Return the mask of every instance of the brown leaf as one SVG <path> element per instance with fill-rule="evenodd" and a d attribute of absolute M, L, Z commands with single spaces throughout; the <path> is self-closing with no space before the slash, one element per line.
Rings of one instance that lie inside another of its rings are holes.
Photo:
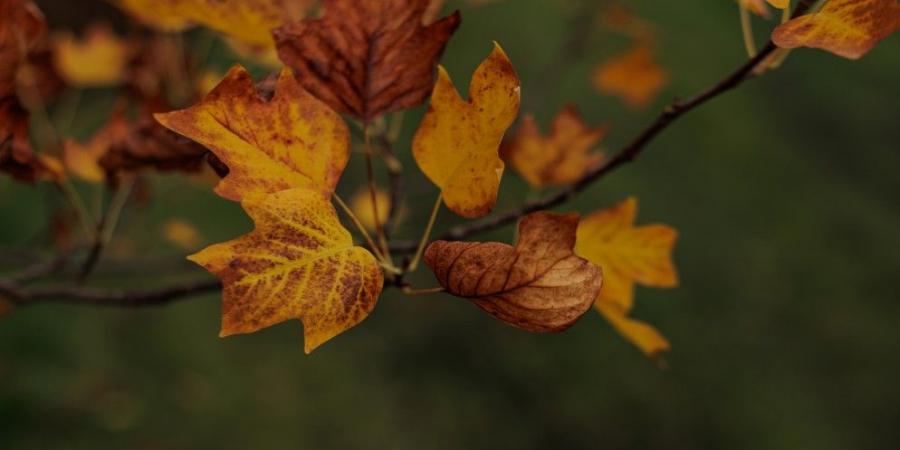
<path fill-rule="evenodd" d="M 501 243 L 452 242 L 434 241 L 425 252 L 425 262 L 433 271 L 442 287 L 451 294 L 469 299 L 477 306 L 500 320 L 528 331 L 539 332 L 561 331 L 569 327 L 590 308 L 600 291 L 602 280 L 600 268 L 573 254 L 578 224 L 578 214 L 556 214 L 548 212 L 536 212 L 524 217 L 519 226 L 519 239 L 515 247 Z"/>
<path fill-rule="evenodd" d="M 429 0 L 324 0 L 324 17 L 287 23 L 273 31 L 280 58 L 298 74 L 298 79 L 305 88 L 338 112 L 350 114 L 367 122 L 381 114 L 404 109 L 420 104 L 428 95 L 434 83 L 435 66 L 447 42 L 460 23 L 458 12 L 426 26 L 421 25 Z"/>
<path fill-rule="evenodd" d="M 11 96 L 4 98 L 0 98 L 0 172 L 7 173 L 20 181 L 35 181 L 37 171 L 36 161 L 31 150 L 29 142 L 27 119 L 27 114 L 15 98 Z"/>
<path fill-rule="evenodd" d="M 15 89 L 15 82 L 19 68 L 27 59 L 29 52 L 37 46 L 46 33 L 46 26 L 43 15 L 40 11 L 31 1 L 19 0 L 0 0 L 0 98 L 12 95 Z"/>
<path fill-rule="evenodd" d="M 146 169 L 167 170 L 178 170 L 190 172 L 198 171 L 202 166 L 207 150 L 201 145 L 182 137 L 160 125 L 151 116 L 142 116 L 134 122 L 128 124 L 128 131 L 119 139 L 111 143 L 109 148 L 100 160 L 100 165 L 109 176 L 121 172 L 132 172 Z M 122 118 L 113 120 L 126 120 Z"/>

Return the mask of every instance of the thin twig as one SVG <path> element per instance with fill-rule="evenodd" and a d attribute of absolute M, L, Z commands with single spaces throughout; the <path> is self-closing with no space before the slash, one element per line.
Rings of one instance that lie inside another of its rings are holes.
<path fill-rule="evenodd" d="M 36 303 L 66 303 L 83 305 L 125 307 L 138 307 L 163 305 L 178 300 L 206 293 L 218 291 L 222 287 L 219 280 L 208 280 L 195 281 L 162 288 L 146 290 L 127 290 L 105 289 L 77 286 L 69 286 L 47 287 L 27 289 L 6 281 L 0 281 L 0 296 L 5 298 L 17 306 L 23 306 Z"/>
<path fill-rule="evenodd" d="M 646 147 L 655 138 L 678 118 L 722 94 L 735 88 L 754 75 L 754 69 L 778 48 L 770 40 L 756 55 L 717 83 L 686 100 L 676 100 L 667 107 L 625 147 L 603 165 L 586 173 L 583 177 L 563 190 L 530 202 L 517 209 L 486 217 L 451 229 L 436 238 L 442 240 L 461 240 L 472 235 L 500 228 L 515 222 L 529 213 L 555 207 L 572 199 L 594 183 L 623 165 L 634 160 Z M 399 254 L 409 254 L 416 251 L 418 243 L 414 241 L 403 241 L 392 244 L 391 250 Z M 810 7 L 811 3 L 801 1 L 793 13 L 794 17 L 803 13 Z"/>

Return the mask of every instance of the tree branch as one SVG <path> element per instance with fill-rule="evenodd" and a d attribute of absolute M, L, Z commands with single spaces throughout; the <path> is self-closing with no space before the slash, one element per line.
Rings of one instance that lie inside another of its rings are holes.
<path fill-rule="evenodd" d="M 582 192 L 588 187 L 616 169 L 632 161 L 663 131 L 684 114 L 733 89 L 754 76 L 757 67 L 778 48 L 770 40 L 759 53 L 714 85 L 698 93 L 686 100 L 676 100 L 668 106 L 626 146 L 619 151 L 603 165 L 588 172 L 576 182 L 564 189 L 527 203 L 520 208 L 487 217 L 455 227 L 436 237 L 435 240 L 461 240 L 476 234 L 504 227 L 515 222 L 529 213 L 558 206 L 570 200 Z M 409 254 L 416 250 L 417 243 L 413 241 L 394 242 L 391 247 L 392 251 L 399 254 Z M 792 18 L 802 14 L 812 5 L 807 1 L 801 1 L 792 14 Z"/>
<path fill-rule="evenodd" d="M 222 287 L 219 280 L 208 280 L 194 281 L 162 288 L 147 290 L 114 290 L 77 286 L 64 286 L 35 288 L 29 289 L 7 281 L 0 281 L 0 298 L 5 298 L 15 305 L 22 306 L 38 303 L 63 303 L 98 306 L 129 307 L 159 306 L 196 295 L 218 291 Z"/>

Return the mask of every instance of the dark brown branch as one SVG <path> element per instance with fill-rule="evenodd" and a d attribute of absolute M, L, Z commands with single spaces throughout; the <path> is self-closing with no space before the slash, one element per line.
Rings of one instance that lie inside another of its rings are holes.
<path fill-rule="evenodd" d="M 635 159 L 647 146 L 655 138 L 675 121 L 685 114 L 726 92 L 730 91 L 752 77 L 758 65 L 767 59 L 777 48 L 770 40 L 758 54 L 716 84 L 686 100 L 676 100 L 664 109 L 651 124 L 639 133 L 637 137 L 603 165 L 587 173 L 579 180 L 563 190 L 527 203 L 520 208 L 503 213 L 486 217 L 451 229 L 435 238 L 435 240 L 461 240 L 473 235 L 510 225 L 531 212 L 552 208 L 561 205 L 579 194 L 591 185 L 618 168 Z M 413 241 L 394 242 L 390 251 L 400 254 L 414 252 L 418 243 Z M 810 6 L 810 2 L 800 2 L 794 11 L 793 16 L 803 14 Z"/>
<path fill-rule="evenodd" d="M 145 290 L 120 290 L 95 288 L 78 286 L 69 286 L 30 288 L 25 288 L 7 281 L 0 281 L 0 297 L 5 298 L 17 306 L 22 306 L 37 303 L 65 303 L 98 306 L 131 307 L 157 306 L 193 296 L 217 291 L 221 289 L 221 283 L 217 280 L 201 280 L 157 289 Z"/>

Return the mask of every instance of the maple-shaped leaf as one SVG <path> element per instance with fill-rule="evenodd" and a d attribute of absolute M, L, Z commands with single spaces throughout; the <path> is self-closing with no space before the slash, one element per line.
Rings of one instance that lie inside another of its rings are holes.
<path fill-rule="evenodd" d="M 496 202 L 504 165 L 498 154 L 499 146 L 506 131 L 518 114 L 520 102 L 520 86 L 519 79 L 509 59 L 500 46 L 495 43 L 493 51 L 478 67 L 472 77 L 469 89 L 470 101 L 462 100 L 444 67 L 439 67 L 439 75 L 432 94 L 428 110 L 419 126 L 412 143 L 413 154 L 418 165 L 428 178 L 441 189 L 443 201 L 449 209 L 464 217 L 478 217 L 489 213 Z"/>
<path fill-rule="evenodd" d="M 56 33 L 53 38 L 54 56 L 55 65 L 59 74 L 68 84 L 78 87 L 92 87 L 114 85 L 124 80 L 127 64 L 134 49 L 131 43 L 119 37 L 106 24 L 95 24 L 87 29 L 83 37 L 78 39 L 68 32 Z"/>
<path fill-rule="evenodd" d="M 300 319 L 304 324 L 305 351 L 309 353 L 324 342 L 362 321 L 374 307 L 382 289 L 383 279 L 382 271 L 373 255 L 361 247 L 354 246 L 351 235 L 340 223 L 333 207 L 322 192 L 303 188 L 296 188 L 274 193 L 246 196 L 241 204 L 255 223 L 254 231 L 235 240 L 211 246 L 188 258 L 219 277 L 223 284 L 221 336 L 253 332 L 290 319 Z"/>
<path fill-rule="evenodd" d="M 646 42 L 640 42 L 624 52 L 601 64 L 595 69 L 593 79 L 594 85 L 600 92 L 620 97 L 629 107 L 638 108 L 645 106 L 655 98 L 660 91 L 668 83 L 668 73 L 658 65 L 652 46 Z"/>
<path fill-rule="evenodd" d="M 637 210 L 637 200 L 629 198 L 610 208 L 596 212 L 584 218 L 578 229 L 575 253 L 602 267 L 604 274 L 604 284 L 596 301 L 596 307 L 618 330 L 624 337 L 636 345 L 646 354 L 652 356 L 669 349 L 669 344 L 662 335 L 650 326 L 628 318 L 633 305 L 635 282 L 652 287 L 674 287 L 677 283 L 677 275 L 670 255 L 678 232 L 666 225 L 652 225 L 634 226 Z"/>
<path fill-rule="evenodd" d="M 820 11 L 795 18 L 779 26 L 773 31 L 772 39 L 775 44 L 783 48 L 811 47 L 819 48 L 849 59 L 858 59 L 867 53 L 879 42 L 900 29 L 900 4 L 895 0 L 829 0 Z"/>
<path fill-rule="evenodd" d="M 425 253 L 425 262 L 433 271 L 440 285 L 450 294 L 469 299 L 477 306 L 498 319 L 525 330 L 536 332 L 550 332 L 561 331 L 569 327 L 588 310 L 601 289 L 602 277 L 600 268 L 573 253 L 578 225 L 578 215 L 538 212 L 527 215 L 520 223 L 518 241 L 515 247 L 502 243 L 456 242 L 438 241 L 431 243 Z"/>
<path fill-rule="evenodd" d="M 339 112 L 347 113 L 367 122 L 384 113 L 410 108 L 422 102 L 427 96 L 434 82 L 434 68 L 447 42 L 460 23 L 460 15 L 456 13 L 426 26 L 421 25 L 429 0 L 324 0 L 324 16 L 285 24 L 273 32 L 279 55 L 282 61 L 296 71 L 299 80 L 304 87 Z"/>
<path fill-rule="evenodd" d="M 107 137 L 111 138 L 107 149 L 99 159 L 99 164 L 110 178 L 115 179 L 115 175 L 122 172 L 135 172 L 147 169 L 163 171 L 174 170 L 188 172 L 199 171 L 208 152 L 204 147 L 165 128 L 148 115 L 143 115 L 132 121 L 119 117 L 114 114 L 107 127 L 113 127 L 112 122 L 123 120 L 122 125 L 128 129 L 123 133 L 111 133 Z"/>
<path fill-rule="evenodd" d="M 117 5 L 144 23 L 164 31 L 178 31 L 194 23 L 203 25 L 247 44 L 262 47 L 272 47 L 273 43 L 270 30 L 287 21 L 302 18 L 313 4 L 313 0 L 131 0 L 118 0 Z"/>
<path fill-rule="evenodd" d="M 166 127 L 206 146 L 229 168 L 229 174 L 216 186 L 216 192 L 225 198 L 239 200 L 249 194 L 271 193 L 296 187 L 302 187 L 332 192 L 349 158 L 349 133 L 346 125 L 337 113 L 304 90 L 288 70 L 283 70 L 277 81 L 273 98 L 269 101 L 259 95 L 250 76 L 242 66 L 232 68 L 218 86 L 199 103 L 187 109 L 156 115 L 157 120 Z"/>
<path fill-rule="evenodd" d="M 602 154 L 590 152 L 606 134 L 606 127 L 588 128 L 574 105 L 568 105 L 555 116 L 548 136 L 541 135 L 534 117 L 530 115 L 525 117 L 513 138 L 503 148 L 503 159 L 508 163 L 531 185 L 538 188 L 549 186 L 560 186 L 569 184 L 579 179 L 587 172 L 597 167 L 604 158 Z"/>

